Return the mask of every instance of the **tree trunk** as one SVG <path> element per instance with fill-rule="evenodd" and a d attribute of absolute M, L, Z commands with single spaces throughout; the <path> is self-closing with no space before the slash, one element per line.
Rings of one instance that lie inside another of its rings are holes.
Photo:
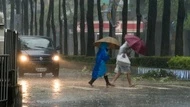
<path fill-rule="evenodd" d="M 21 3 L 21 34 L 24 34 L 24 13 L 25 15 L 24 10 L 24 1 L 22 0 Z"/>
<path fill-rule="evenodd" d="M 137 0 L 136 4 L 137 3 L 136 9 L 137 21 L 137 27 L 136 36 L 139 37 L 140 37 L 140 28 L 141 20 L 142 16 L 140 12 L 140 0 Z"/>
<path fill-rule="evenodd" d="M 38 27 L 37 22 L 37 0 L 33 0 L 35 1 L 35 19 L 34 17 L 35 23 L 35 35 L 39 34 L 37 32 Z"/>
<path fill-rule="evenodd" d="M 162 19 L 162 32 L 161 47 L 161 56 L 168 56 L 170 52 L 170 45 L 169 47 L 170 43 L 170 13 L 171 1 L 169 0 L 164 0 L 163 14 Z"/>
<path fill-rule="evenodd" d="M 112 28 L 113 28 L 111 22 L 109 20 L 109 36 L 112 37 L 112 31 L 113 33 Z"/>
<path fill-rule="evenodd" d="M 0 10 L 2 13 L 3 9 L 2 0 L 0 0 Z"/>
<path fill-rule="evenodd" d="M 24 19 L 23 17 L 24 21 L 24 34 L 27 35 L 28 35 L 29 25 L 28 12 L 28 0 L 25 0 L 23 1 L 24 3 L 23 7 L 24 11 L 23 9 L 24 15 Z"/>
<path fill-rule="evenodd" d="M 80 22 L 80 36 L 81 50 L 81 55 L 85 55 L 86 53 L 86 45 L 85 32 L 85 16 L 84 12 L 85 14 L 84 4 L 84 0 L 80 0 L 80 15 L 81 13 Z"/>
<path fill-rule="evenodd" d="M 78 42 L 77 29 L 77 22 L 78 16 L 77 18 L 78 12 L 78 0 L 74 0 L 74 10 L 73 23 L 73 32 L 74 46 L 74 55 L 78 55 Z"/>
<path fill-rule="evenodd" d="M 101 7 L 101 0 L 97 0 L 97 6 L 98 4 L 97 9 L 98 13 L 99 27 L 99 39 L 103 38 L 103 20 L 101 10 L 102 10 Z"/>
<path fill-rule="evenodd" d="M 54 21 L 54 0 L 51 0 L 52 9 L 51 7 L 52 11 L 52 20 L 51 18 L 52 29 L 53 37 L 54 45 L 57 46 L 56 42 L 57 43 L 56 39 L 57 41 L 56 36 L 56 31 Z"/>
<path fill-rule="evenodd" d="M 67 41 L 68 32 L 67 21 L 66 6 L 66 0 L 63 0 L 63 5 L 62 3 L 63 8 L 61 9 L 63 9 L 64 23 L 64 55 L 68 55 L 68 41 L 67 43 L 68 39 Z"/>
<path fill-rule="evenodd" d="M 30 23 L 30 35 L 33 35 L 33 0 L 30 0 L 30 10 L 31 14 Z"/>
<path fill-rule="evenodd" d="M 51 0 L 49 0 L 49 6 L 47 18 L 46 24 L 47 30 L 47 35 L 46 33 L 47 37 L 50 37 L 50 32 L 51 34 L 50 27 L 51 26 L 50 22 L 52 10 L 51 8 L 52 8 Z"/>
<path fill-rule="evenodd" d="M 3 7 L 4 20 L 4 27 L 6 30 L 7 26 L 7 20 L 6 7 L 6 0 L 2 0 L 2 7 L 3 5 L 2 9 Z"/>
<path fill-rule="evenodd" d="M 93 14 L 94 10 L 93 12 L 94 8 L 93 10 L 94 6 L 94 0 L 88 0 L 88 4 L 87 17 L 87 25 L 88 29 L 87 44 L 87 56 L 94 56 L 95 55 L 95 51 L 93 43 L 94 43 L 94 29 L 93 20 L 94 22 L 93 18 Z"/>
<path fill-rule="evenodd" d="M 14 0 L 12 0 L 10 1 L 11 5 L 11 10 L 10 23 L 10 29 L 13 30 L 14 30 L 14 8 L 15 8 L 14 4 Z"/>
<path fill-rule="evenodd" d="M 182 56 L 183 54 L 183 27 L 185 15 L 185 13 L 184 0 L 178 0 L 178 11 L 177 24 L 176 31 L 176 35 L 175 42 L 176 40 L 175 45 L 175 55 L 177 55 Z"/>
<path fill-rule="evenodd" d="M 137 28 L 136 32 L 136 36 L 139 37 L 140 37 L 140 30 L 141 20 L 142 16 L 140 12 L 140 0 L 137 0 L 136 3 L 136 11 L 137 21 L 137 25 L 136 30 Z M 138 55 L 139 54 L 135 53 L 135 57 L 138 57 Z"/>
<path fill-rule="evenodd" d="M 20 35 L 21 32 L 21 10 L 20 12 L 21 6 L 21 0 L 15 0 L 16 8 L 16 15 L 15 26 L 15 30 L 17 30 Z"/>
<path fill-rule="evenodd" d="M 59 33 L 60 31 L 59 36 L 59 41 L 60 39 L 59 43 L 60 49 L 60 54 L 64 53 L 63 52 L 63 42 L 62 29 L 63 31 L 62 26 L 62 20 L 61 7 L 61 0 L 59 0 L 59 27 L 60 25 L 59 29 L 60 27 Z"/>
<path fill-rule="evenodd" d="M 157 10 L 157 0 L 149 0 L 149 4 L 148 17 L 148 23 L 147 34 L 147 38 L 146 45 L 148 48 L 147 55 L 150 56 L 154 56 L 155 54 L 155 28 L 156 24 Z"/>
<path fill-rule="evenodd" d="M 127 27 L 128 13 L 128 0 L 123 0 L 123 4 L 122 15 L 122 45 L 125 41 L 124 38 L 127 33 Z"/>
<path fill-rule="evenodd" d="M 44 32 L 44 0 L 40 0 L 41 6 L 41 10 L 39 22 L 40 23 L 39 30 L 39 35 L 43 36 Z"/>

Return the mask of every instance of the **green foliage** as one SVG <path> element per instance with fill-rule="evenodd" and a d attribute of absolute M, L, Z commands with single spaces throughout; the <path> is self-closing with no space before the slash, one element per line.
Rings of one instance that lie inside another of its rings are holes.
<path fill-rule="evenodd" d="M 142 75 L 142 78 L 146 79 L 157 80 L 161 81 L 162 82 L 174 79 L 176 79 L 176 77 L 172 72 L 168 72 L 165 70 L 161 70 L 163 69 L 159 70 L 155 70 L 149 71 L 146 73 Z"/>
<path fill-rule="evenodd" d="M 161 70 L 163 69 L 159 70 L 155 70 L 149 71 L 147 73 L 143 74 L 143 78 L 154 77 L 155 78 L 168 77 L 175 77 L 175 75 L 171 72 L 168 73 L 166 70 Z"/>
<path fill-rule="evenodd" d="M 178 0 L 171 0 L 171 21 L 176 21 L 177 17 L 178 5 Z M 157 16 L 158 20 L 162 20 L 163 9 L 164 3 L 163 1 L 165 0 L 157 0 Z M 145 9 L 144 7 L 145 11 L 148 11 L 148 6 L 149 0 L 145 0 Z"/>
<path fill-rule="evenodd" d="M 95 63 L 95 57 L 90 57 L 88 56 L 89 57 L 85 56 L 80 55 L 82 56 L 62 56 L 62 59 L 65 60 L 73 61 L 78 62 L 82 62 L 91 63 Z M 115 64 L 116 61 L 115 58 L 111 58 L 107 63 L 108 64 Z"/>
<path fill-rule="evenodd" d="M 167 56 L 163 57 L 155 56 L 148 56 L 146 57 L 140 57 L 130 58 L 131 64 L 133 66 L 143 67 L 158 68 L 162 68 L 179 69 L 185 69 L 190 70 L 190 57 L 180 56 L 173 57 Z M 75 61 L 78 62 L 95 63 L 95 57 L 79 56 L 62 56 L 63 60 Z M 108 64 L 114 64 L 116 63 L 116 59 L 115 58 L 111 58 L 107 63 Z"/>
<path fill-rule="evenodd" d="M 132 66 L 137 66 L 148 67 L 163 68 L 168 68 L 168 67 L 167 63 L 171 57 L 164 57 L 152 56 L 148 56 L 150 57 L 146 57 L 132 58 L 130 59 L 131 61 Z"/>
<path fill-rule="evenodd" d="M 178 0 L 171 0 L 171 13 L 170 18 L 171 16 L 170 20 L 175 22 L 176 23 L 177 23 L 177 19 L 178 5 Z M 184 29 L 185 29 L 189 30 L 190 28 L 190 10 L 189 6 L 190 4 L 190 0 L 186 0 L 185 2 L 186 12 L 187 12 L 186 17 L 184 24 Z M 163 5 L 164 1 L 163 3 L 164 0 L 157 0 L 157 6 L 158 4 L 157 9 L 157 18 L 158 20 L 162 20 L 163 9 Z M 145 0 L 145 4 L 144 13 L 147 13 L 148 15 L 148 6 L 149 0 Z"/>
<path fill-rule="evenodd" d="M 190 57 L 182 56 L 175 56 L 177 57 L 172 57 L 168 62 L 168 64 L 169 68 L 176 69 L 183 69 L 190 70 Z"/>

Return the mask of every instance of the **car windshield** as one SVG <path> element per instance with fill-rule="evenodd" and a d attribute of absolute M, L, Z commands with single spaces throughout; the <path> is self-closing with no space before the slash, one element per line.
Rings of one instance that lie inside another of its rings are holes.
<path fill-rule="evenodd" d="M 33 49 L 53 49 L 53 45 L 51 41 L 49 39 L 43 38 L 22 38 L 21 41 L 21 48 L 22 50 Z"/>

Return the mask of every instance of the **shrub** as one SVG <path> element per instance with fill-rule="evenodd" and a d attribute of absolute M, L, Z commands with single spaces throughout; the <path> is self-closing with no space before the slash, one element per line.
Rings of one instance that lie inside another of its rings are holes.
<path fill-rule="evenodd" d="M 89 57 L 85 56 L 80 55 L 82 56 L 78 55 L 78 56 L 73 55 L 71 56 L 62 56 L 63 59 L 66 60 L 78 62 L 92 63 L 95 63 L 95 57 L 93 56 L 90 57 L 88 56 Z M 115 58 L 111 58 L 107 63 L 108 64 L 115 64 L 116 60 Z"/>
<path fill-rule="evenodd" d="M 175 56 L 177 57 L 172 57 L 168 62 L 168 64 L 169 68 L 176 69 L 183 69 L 190 70 L 190 57 L 180 56 Z"/>
<path fill-rule="evenodd" d="M 170 78 L 176 78 L 176 77 L 172 72 L 168 72 L 165 70 L 161 70 L 163 69 L 159 70 L 151 70 L 141 76 L 144 78 L 155 78 L 156 79 L 169 77 Z"/>
<path fill-rule="evenodd" d="M 163 68 L 168 68 L 168 64 L 167 63 L 170 59 L 172 57 L 162 57 L 154 56 L 151 56 L 147 57 L 143 57 L 135 58 L 131 58 L 131 62 L 132 66 L 137 66 L 148 67 Z"/>

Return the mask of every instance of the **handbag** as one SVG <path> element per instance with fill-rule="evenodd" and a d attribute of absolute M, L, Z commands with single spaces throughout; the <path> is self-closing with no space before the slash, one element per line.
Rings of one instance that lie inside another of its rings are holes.
<path fill-rule="evenodd" d="M 130 64 L 131 64 L 131 63 L 128 57 L 125 53 L 121 53 L 123 54 L 119 54 L 117 57 L 117 61 L 121 63 Z"/>

